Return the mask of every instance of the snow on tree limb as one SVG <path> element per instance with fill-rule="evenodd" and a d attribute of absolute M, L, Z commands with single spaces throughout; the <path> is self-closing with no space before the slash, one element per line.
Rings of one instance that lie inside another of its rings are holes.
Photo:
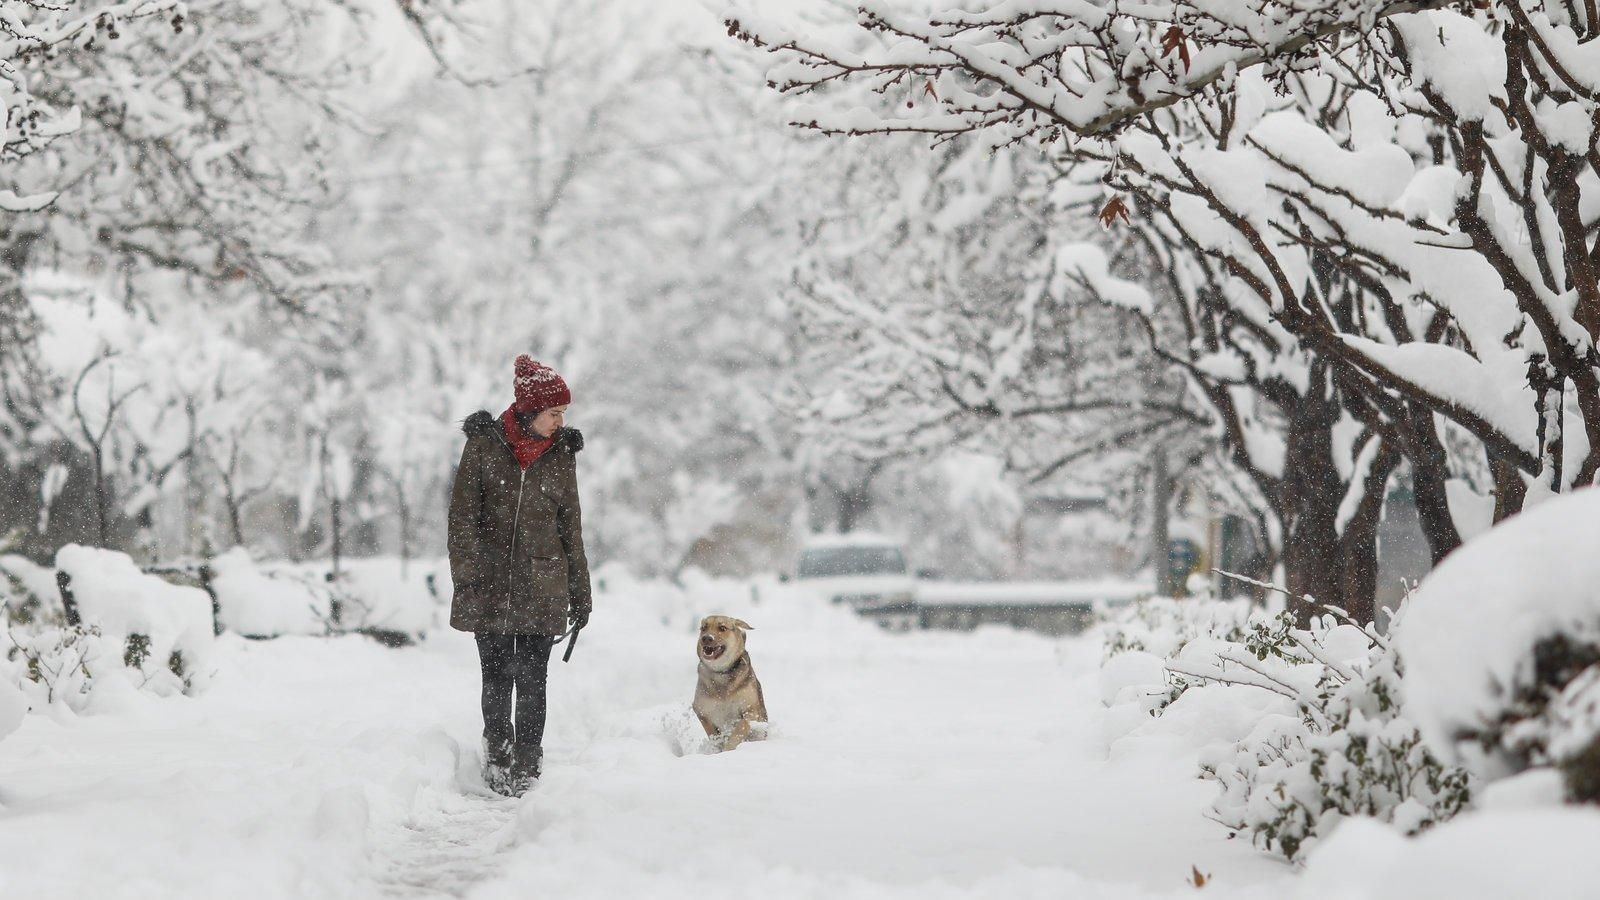
<path fill-rule="evenodd" d="M 77 107 L 57 111 L 34 95 L 29 73 L 48 68 L 59 54 L 73 50 L 90 51 L 120 38 L 120 26 L 136 20 L 164 17 L 173 32 L 182 32 L 188 9 L 183 0 L 142 0 L 94 5 L 36 0 L 6 0 L 0 3 L 0 98 L 4 104 L 4 119 L 0 126 L 0 164 L 39 152 L 57 138 L 77 131 L 82 121 Z M 49 203 L 41 192 L 15 205 L 11 199 L 0 199 L 0 208 L 15 212 L 36 210 Z"/>
<path fill-rule="evenodd" d="M 957 73 L 996 90 L 986 93 L 942 80 L 933 96 L 944 114 L 934 115 L 911 104 L 911 114 L 883 118 L 860 110 L 822 114 L 803 125 L 831 133 L 856 134 L 883 131 L 953 134 L 1012 125 L 1011 139 L 1060 127 L 1082 136 L 1109 136 L 1136 118 L 1199 95 L 1252 67 L 1294 57 L 1315 44 L 1364 38 L 1383 19 L 1450 5 L 1444 0 L 1359 0 L 1302 6 L 1278 3 L 1264 5 L 1273 15 L 1256 19 L 1223 5 L 1183 2 L 1125 4 L 1067 0 L 1009 0 L 972 12 L 955 9 L 920 21 L 881 1 L 860 4 L 860 27 L 895 40 L 873 55 L 796 37 L 743 7 L 731 7 L 723 17 L 731 35 L 779 54 L 782 61 L 768 74 L 771 86 L 783 92 L 809 92 L 838 81 L 866 77 L 880 94 L 902 83 L 909 74 L 931 78 Z"/>

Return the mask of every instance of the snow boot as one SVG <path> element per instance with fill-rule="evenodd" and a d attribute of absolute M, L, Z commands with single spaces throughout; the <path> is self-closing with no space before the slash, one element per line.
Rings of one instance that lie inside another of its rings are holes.
<path fill-rule="evenodd" d="M 542 773 L 542 748 L 518 748 L 510 770 L 510 786 L 517 796 L 530 789 L 536 784 Z"/>
<path fill-rule="evenodd" d="M 485 783 L 492 791 L 503 796 L 515 796 L 521 792 L 513 790 L 513 773 L 514 763 L 512 749 L 510 742 L 488 741 L 485 748 L 483 779 Z"/>

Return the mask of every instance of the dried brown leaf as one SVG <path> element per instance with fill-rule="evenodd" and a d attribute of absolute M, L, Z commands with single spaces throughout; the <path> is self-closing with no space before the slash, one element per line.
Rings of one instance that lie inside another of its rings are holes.
<path fill-rule="evenodd" d="M 1166 58 L 1172 52 L 1176 51 L 1186 73 L 1191 69 L 1191 57 L 1186 36 L 1182 28 L 1177 25 L 1171 25 L 1161 39 L 1162 58 Z"/>
<path fill-rule="evenodd" d="M 1124 223 L 1130 222 L 1129 209 L 1125 201 L 1120 195 L 1108 201 L 1102 208 L 1098 214 L 1098 218 L 1103 227 L 1110 228 L 1116 221 L 1120 217 Z"/>

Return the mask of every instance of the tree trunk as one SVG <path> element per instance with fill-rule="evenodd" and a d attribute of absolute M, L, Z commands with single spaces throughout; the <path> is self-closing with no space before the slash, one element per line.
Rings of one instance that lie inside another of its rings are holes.
<path fill-rule="evenodd" d="M 331 534 L 331 574 L 334 581 L 339 578 L 342 552 L 341 535 L 341 500 L 336 496 L 331 498 L 330 504 Z"/>
<path fill-rule="evenodd" d="M 242 521 L 240 505 L 230 485 L 226 493 L 226 504 L 228 509 L 229 523 L 233 541 L 233 546 L 243 546 Z"/>
<path fill-rule="evenodd" d="M 103 463 L 103 453 L 99 445 L 95 445 L 93 452 L 95 471 L 95 494 L 98 528 L 98 543 L 101 548 L 110 548 L 109 535 L 110 528 L 109 519 L 109 499 L 107 495 L 106 480 Z"/>
<path fill-rule="evenodd" d="M 406 494 L 400 482 L 396 480 L 396 488 L 399 522 L 399 551 L 401 566 L 401 577 L 405 578 L 408 570 L 410 555 L 410 509 Z"/>
<path fill-rule="evenodd" d="M 837 532 L 848 533 L 853 531 L 859 526 L 873 506 L 872 485 L 882 466 L 882 462 L 873 462 L 864 469 L 861 474 L 843 488 L 834 488 L 837 505 Z"/>
<path fill-rule="evenodd" d="M 1339 547 L 1339 597 L 1328 603 L 1343 609 L 1354 619 L 1366 625 L 1375 621 L 1378 559 L 1377 527 L 1381 517 L 1375 515 L 1367 520 L 1349 522 Z"/>
<path fill-rule="evenodd" d="M 1168 461 L 1164 452 L 1158 450 L 1153 454 L 1151 478 L 1151 517 L 1150 556 L 1155 578 L 1155 595 L 1162 597 L 1174 597 L 1174 586 L 1169 558 L 1170 548 L 1169 515 L 1172 493 L 1172 484 L 1168 469 Z"/>
<path fill-rule="evenodd" d="M 1362 624 L 1374 621 L 1377 572 L 1377 532 L 1389 477 L 1401 460 L 1397 448 L 1389 445 L 1380 446 L 1360 485 L 1346 485 L 1334 460 L 1333 431 L 1342 411 L 1335 393 L 1322 387 L 1327 383 L 1314 371 L 1311 386 L 1289 422 L 1283 481 L 1284 540 L 1283 559 L 1289 608 L 1303 628 L 1324 604 L 1341 608 Z M 1340 513 L 1348 488 L 1362 492 L 1358 504 L 1341 527 Z M 1368 440 L 1381 440 L 1374 434 Z"/>
<path fill-rule="evenodd" d="M 1401 461 L 1401 456 L 1391 445 L 1382 446 L 1361 485 L 1362 497 L 1355 510 L 1343 527 L 1338 546 L 1339 598 L 1326 601 L 1343 609 L 1353 618 L 1363 623 L 1374 623 L 1377 614 L 1376 601 L 1378 562 L 1378 532 L 1387 495 L 1387 486 L 1390 477 Z"/>
<path fill-rule="evenodd" d="M 1324 396 L 1323 378 L 1313 377 L 1306 395 L 1288 423 L 1283 482 L 1284 540 L 1283 559 L 1290 609 L 1302 625 L 1308 624 L 1316 609 L 1302 598 L 1308 595 L 1320 602 L 1340 602 L 1343 584 L 1339 566 L 1337 515 L 1343 496 L 1343 485 L 1333 460 L 1332 427 L 1338 416 L 1338 407 Z"/>
<path fill-rule="evenodd" d="M 847 491 L 837 494 L 837 509 L 836 528 L 839 533 L 848 533 L 854 531 L 871 507 L 870 494 Z"/>
<path fill-rule="evenodd" d="M 1354 512 L 1341 528 L 1338 518 L 1346 490 L 1330 455 L 1314 458 L 1289 456 L 1289 465 L 1298 468 L 1297 479 L 1303 479 L 1302 485 L 1319 487 L 1296 498 L 1293 521 L 1287 529 L 1283 557 L 1290 610 L 1303 628 L 1325 605 L 1339 607 L 1360 623 L 1372 623 L 1376 614 L 1375 598 L 1377 586 L 1378 550 L 1377 536 L 1388 480 L 1399 461 L 1399 454 L 1386 447 L 1380 453 L 1360 488 L 1364 494 Z"/>
<path fill-rule="evenodd" d="M 1436 566 L 1462 543 L 1462 538 L 1450 512 L 1446 487 L 1449 475 L 1447 456 L 1433 423 L 1433 414 L 1425 409 L 1413 408 L 1411 412 L 1411 435 L 1408 459 L 1411 465 L 1413 492 L 1422 530 L 1429 546 L 1432 564 Z"/>

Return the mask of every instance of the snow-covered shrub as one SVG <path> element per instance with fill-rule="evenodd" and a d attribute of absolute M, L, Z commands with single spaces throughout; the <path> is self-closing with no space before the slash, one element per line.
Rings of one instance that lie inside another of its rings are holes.
<path fill-rule="evenodd" d="M 1300 861 L 1311 844 L 1346 816 L 1369 816 L 1413 834 L 1456 814 L 1470 802 L 1470 778 L 1465 770 L 1442 763 L 1426 746 L 1399 703 L 1399 664 L 1393 649 L 1381 635 L 1331 616 L 1318 617 L 1309 629 L 1298 629 L 1289 613 L 1199 599 L 1151 601 L 1105 629 L 1108 651 L 1122 647 L 1106 664 L 1115 667 L 1118 655 L 1142 654 L 1150 646 L 1164 651 L 1163 684 L 1144 688 L 1145 694 L 1165 698 L 1149 705 L 1158 716 L 1187 689 L 1198 684 L 1224 685 L 1233 690 L 1270 692 L 1284 698 L 1278 711 L 1267 711 L 1244 740 L 1202 751 L 1200 774 L 1222 788 L 1210 815 L 1235 833 L 1248 834 L 1257 846 Z M 1135 690 L 1124 688 L 1123 701 Z"/>
<path fill-rule="evenodd" d="M 1244 643 L 1220 642 L 1204 654 L 1169 662 L 1169 670 L 1191 678 L 1270 690 L 1292 700 L 1298 715 L 1268 715 L 1237 747 L 1213 749 L 1201 755 L 1202 775 L 1219 783 L 1223 792 L 1213 804 L 1214 817 L 1235 832 L 1250 834 L 1256 845 L 1300 860 L 1311 842 L 1348 816 L 1371 816 L 1412 835 L 1455 815 L 1471 802 L 1471 783 L 1467 771 L 1441 762 L 1423 743 L 1415 723 L 1405 716 L 1399 701 L 1400 668 L 1394 651 L 1380 635 L 1328 616 L 1318 617 L 1307 631 L 1295 628 L 1291 614 L 1281 613 L 1269 620 L 1252 622 Z"/>
<path fill-rule="evenodd" d="M 308 635 L 327 633 L 331 619 L 331 596 L 325 585 L 320 588 L 301 578 L 269 574 L 256 565 L 243 547 L 237 547 L 211 560 L 212 587 L 217 597 L 220 621 L 224 629 L 250 637 L 262 638 L 293 634 Z"/>
<path fill-rule="evenodd" d="M 113 672 L 140 688 L 164 695 L 191 691 L 196 685 L 198 666 L 205 655 L 202 643 L 174 628 L 171 611 L 161 615 L 158 608 L 171 597 L 153 602 L 158 611 L 125 609 L 147 602 L 146 594 L 161 595 L 163 589 L 150 585 L 126 556 L 108 561 L 95 556 L 103 551 L 78 552 L 81 547 L 66 555 L 83 582 L 76 585 L 81 624 L 68 624 L 54 572 L 19 557 L 0 558 L 0 597 L 4 608 L 0 623 L 6 631 L 0 641 L 0 693 L 16 692 L 25 708 L 42 709 L 59 703 L 77 712 L 85 707 L 100 677 Z M 116 585 L 133 589 L 108 598 L 105 590 Z M 209 600 L 205 600 L 205 622 L 209 622 Z M 193 605 L 187 596 L 180 604 Z"/>
<path fill-rule="evenodd" d="M 340 584 L 344 592 L 343 629 L 373 634 L 383 632 L 417 638 L 444 623 L 448 616 L 450 589 L 447 565 L 438 560 L 402 562 L 392 557 L 346 560 Z M 428 580 L 433 575 L 435 587 L 430 589 Z"/>
<path fill-rule="evenodd" d="M 69 623 L 54 572 L 17 557 L 0 558 L 0 601 L 4 601 L 4 636 L 0 638 L 0 683 L 19 690 L 27 707 L 40 709 L 59 704 L 79 712 L 106 677 L 161 696 L 195 692 L 207 679 L 212 636 L 211 601 L 203 590 L 175 586 L 141 571 L 126 554 L 71 545 L 58 552 L 57 563 L 66 575 L 80 622 Z"/>
<path fill-rule="evenodd" d="M 20 689 L 30 707 L 38 709 L 59 703 L 77 711 L 82 709 L 93 689 L 94 679 L 108 659 L 115 660 L 117 654 L 109 649 L 97 625 L 51 625 L 42 627 L 14 627 L 8 630 L 5 651 L 0 657 L 5 677 L 0 681 Z"/>
<path fill-rule="evenodd" d="M 303 598 L 320 621 L 316 634 L 362 633 L 393 647 L 412 643 L 447 620 L 451 591 L 447 564 L 441 560 L 411 561 L 405 564 L 393 557 L 344 560 L 338 578 L 332 578 L 326 564 L 262 563 L 255 568 L 262 576 L 291 590 L 295 598 Z"/>
<path fill-rule="evenodd" d="M 156 576 L 146 574 L 124 553 L 70 544 L 57 551 L 57 569 L 69 575 L 69 584 L 84 626 L 97 628 L 104 640 L 116 643 L 119 657 L 136 676 L 136 685 L 160 694 L 192 692 L 204 679 L 213 638 L 212 599 L 201 589 L 173 585 Z"/>
<path fill-rule="evenodd" d="M 1104 654 L 1106 658 L 1128 651 L 1146 651 L 1163 657 L 1173 655 L 1192 639 L 1204 636 L 1242 636 L 1252 613 L 1259 609 L 1246 598 L 1221 600 L 1199 597 L 1184 599 L 1149 597 L 1112 610 L 1101 626 Z"/>
<path fill-rule="evenodd" d="M 317 619 L 316 627 L 308 626 L 308 633 L 326 635 L 340 633 L 343 609 L 349 602 L 345 591 L 331 579 L 327 564 L 294 563 L 279 561 L 262 561 L 255 564 L 255 571 L 298 600 L 303 600 L 309 613 Z"/>
<path fill-rule="evenodd" d="M 1408 604 L 1407 626 L 1396 638 L 1407 671 L 1403 692 L 1431 747 L 1491 779 L 1533 767 L 1556 766 L 1564 772 L 1569 800 L 1600 801 L 1600 553 L 1596 552 L 1595 529 L 1600 517 L 1600 490 L 1586 489 L 1541 504 L 1494 527 L 1455 552 L 1425 579 Z"/>
<path fill-rule="evenodd" d="M 1121 699 L 1143 698 L 1153 714 L 1178 698 L 1192 681 L 1166 670 L 1159 689 L 1143 675 L 1149 656 L 1159 660 L 1176 656 L 1191 642 L 1199 638 L 1219 638 L 1225 640 L 1243 640 L 1252 616 L 1260 610 L 1246 598 L 1223 600 L 1199 597 L 1186 599 L 1150 597 L 1111 611 L 1100 627 L 1103 651 L 1102 688 L 1106 703 L 1115 702 L 1125 687 L 1133 689 Z M 1120 655 L 1131 658 L 1117 660 Z"/>
<path fill-rule="evenodd" d="M 54 571 L 38 565 L 24 557 L 16 555 L 0 555 L 0 622 L 19 624 L 39 623 L 61 619 L 62 611 Z"/>
<path fill-rule="evenodd" d="M 0 644 L 0 690 L 9 685 L 20 690 L 30 708 L 40 710 L 59 703 L 75 712 L 83 711 L 94 694 L 109 684 L 167 696 L 193 692 L 204 680 L 206 673 L 197 667 L 199 660 L 185 655 L 181 646 L 161 654 L 154 651 L 155 641 L 144 634 L 110 635 L 93 623 L 72 625 L 58 624 L 11 626 Z"/>
<path fill-rule="evenodd" d="M 0 556 L 0 627 L 5 628 L 0 640 L 0 738 L 21 723 L 7 718 L 18 710 L 41 709 L 58 702 L 79 710 L 89 695 L 93 674 L 105 652 L 98 626 L 67 625 L 53 569 L 47 569 L 17 555 Z"/>

